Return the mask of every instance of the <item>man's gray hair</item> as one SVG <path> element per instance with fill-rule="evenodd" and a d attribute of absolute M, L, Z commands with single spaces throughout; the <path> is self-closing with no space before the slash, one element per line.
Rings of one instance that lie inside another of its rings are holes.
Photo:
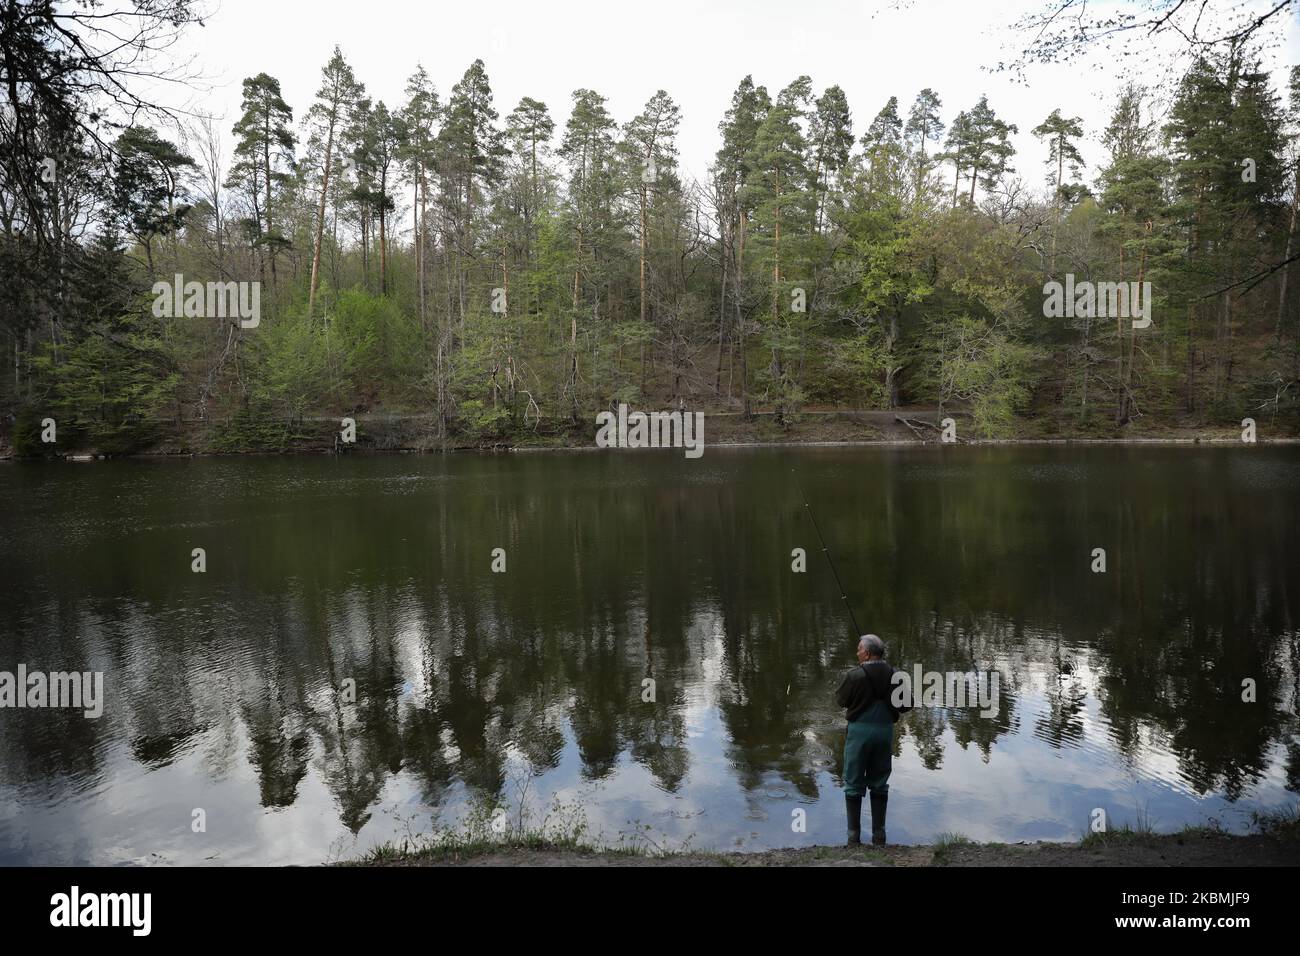
<path fill-rule="evenodd" d="M 859 648 L 864 648 L 868 654 L 874 657 L 884 657 L 886 648 L 882 639 L 876 635 L 872 634 L 866 634 L 861 637 L 859 643 Z"/>

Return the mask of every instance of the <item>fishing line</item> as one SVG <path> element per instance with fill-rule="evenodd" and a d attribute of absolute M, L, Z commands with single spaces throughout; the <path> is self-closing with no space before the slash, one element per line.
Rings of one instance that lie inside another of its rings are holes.
<path fill-rule="evenodd" d="M 811 520 L 821 546 L 822 551 L 826 558 L 853 626 L 855 639 L 859 639 L 864 633 L 858 624 L 854 613 L 831 555 L 814 514 L 796 475 L 794 480 L 807 512 Z M 795 475 L 794 468 L 791 475 Z"/>

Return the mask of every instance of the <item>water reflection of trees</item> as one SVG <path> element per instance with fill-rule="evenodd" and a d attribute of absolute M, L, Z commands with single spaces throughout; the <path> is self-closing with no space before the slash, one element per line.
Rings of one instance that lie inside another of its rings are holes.
<path fill-rule="evenodd" d="M 110 739 L 126 738 L 138 763 L 161 767 L 197 745 L 216 752 L 240 746 L 257 776 L 263 807 L 291 806 L 314 760 L 347 828 L 359 831 L 396 773 L 416 779 L 423 800 L 437 805 L 457 783 L 504 800 L 512 758 L 538 773 L 560 766 L 570 740 L 585 780 L 604 780 L 624 759 L 640 764 L 663 791 L 677 792 L 691 771 L 691 713 L 715 708 L 738 785 L 754 792 L 777 780 L 812 798 L 838 761 L 843 725 L 830 693 L 852 656 L 852 636 L 780 457 L 719 465 L 720 480 L 698 479 L 677 459 L 647 457 L 643 466 L 609 458 L 460 460 L 431 491 L 376 496 L 347 485 L 284 503 L 252 520 L 234 520 L 240 499 L 194 502 L 212 521 L 206 532 L 212 569 L 203 584 L 163 568 L 159 551 L 185 552 L 191 533 L 172 529 L 129 537 L 118 563 L 87 562 L 74 589 L 50 596 L 19 581 L 0 598 L 7 620 L 48 621 L 48 654 L 18 635 L 9 645 L 16 660 L 103 658 L 116 689 L 115 707 L 98 723 L 54 713 L 10 719 L 0 758 L 7 779 L 94 777 Z M 964 710 L 918 710 L 898 725 L 897 750 L 913 747 L 927 769 L 941 770 L 947 746 L 971 747 L 990 762 L 1002 737 L 1027 729 L 1052 748 L 1079 747 L 1096 717 L 1116 750 L 1139 769 L 1153 735 L 1177 757 L 1179 775 L 1196 791 L 1240 796 L 1265 774 L 1281 745 L 1288 787 L 1300 791 L 1300 749 L 1293 736 L 1300 658 L 1295 589 L 1286 572 L 1300 534 L 1291 510 L 1262 491 L 1249 501 L 1223 492 L 1231 466 L 1210 454 L 1177 475 L 1187 486 L 1171 494 L 1168 469 L 1142 470 L 1121 454 L 1095 459 L 1086 480 L 1074 481 L 1049 449 L 1041 453 L 1042 472 L 972 449 L 965 466 L 945 457 L 875 456 L 847 468 L 835 455 L 809 454 L 803 476 L 864 626 L 889 640 L 896 664 L 940 671 L 999 670 L 1003 695 L 995 718 Z M 493 547 L 508 549 L 508 574 L 488 571 Z M 808 574 L 790 573 L 790 550 L 808 550 Z M 1089 572 L 1090 551 L 1105 546 L 1107 574 Z M 1240 701 L 1244 677 L 1256 680 L 1258 704 Z M 655 702 L 641 699 L 646 678 L 654 680 Z M 355 681 L 356 701 L 343 700 L 346 680 Z M 71 743 L 51 749 L 53 731 Z"/>

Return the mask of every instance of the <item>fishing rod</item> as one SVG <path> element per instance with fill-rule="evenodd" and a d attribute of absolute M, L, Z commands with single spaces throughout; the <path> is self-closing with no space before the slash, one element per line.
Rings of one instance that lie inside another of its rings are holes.
<path fill-rule="evenodd" d="M 854 638 L 859 640 L 864 633 L 858 624 L 852 608 L 832 558 L 814 514 L 795 473 L 792 468 L 795 483 L 816 533 L 822 549 L 833 575 L 835 581 L 854 628 Z"/>

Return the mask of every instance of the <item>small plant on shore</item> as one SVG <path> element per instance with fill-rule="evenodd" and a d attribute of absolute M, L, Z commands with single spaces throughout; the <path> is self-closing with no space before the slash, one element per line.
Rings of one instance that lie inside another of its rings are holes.
<path fill-rule="evenodd" d="M 469 858 L 514 849 L 596 852 L 597 848 L 585 841 L 587 826 L 581 805 L 556 800 L 536 824 L 532 823 L 534 812 L 528 804 L 525 787 L 513 812 L 494 796 L 477 799 L 456 826 L 435 825 L 429 833 L 421 836 L 408 836 L 399 841 L 389 841 L 374 847 L 355 862 L 364 865 L 435 862 Z"/>
<path fill-rule="evenodd" d="M 935 840 L 933 854 L 934 863 L 944 863 L 950 860 L 953 852 L 957 847 L 974 845 L 974 841 L 959 832 L 947 832 L 939 835 Z"/>
<path fill-rule="evenodd" d="M 1221 822 L 1216 818 L 1211 818 L 1201 824 L 1186 824 L 1178 835 L 1180 841 L 1184 838 L 1202 838 L 1226 835 L 1226 831 Z"/>
<path fill-rule="evenodd" d="M 621 831 L 614 851 L 639 856 L 665 856 L 685 854 L 689 852 L 694 835 L 688 835 L 676 846 L 669 846 L 662 836 L 658 841 L 654 838 L 652 825 L 636 821 L 627 821 L 630 829 Z"/>
<path fill-rule="evenodd" d="M 1251 814 L 1251 821 L 1256 830 L 1263 835 L 1286 841 L 1300 841 L 1300 804 L 1272 811 L 1255 812 Z"/>
<path fill-rule="evenodd" d="M 1121 827 L 1101 832 L 1090 832 L 1084 835 L 1080 842 L 1081 848 L 1090 850 L 1119 845 L 1152 845 L 1159 839 L 1149 824 L 1139 820 L 1136 825 L 1125 824 Z"/>

